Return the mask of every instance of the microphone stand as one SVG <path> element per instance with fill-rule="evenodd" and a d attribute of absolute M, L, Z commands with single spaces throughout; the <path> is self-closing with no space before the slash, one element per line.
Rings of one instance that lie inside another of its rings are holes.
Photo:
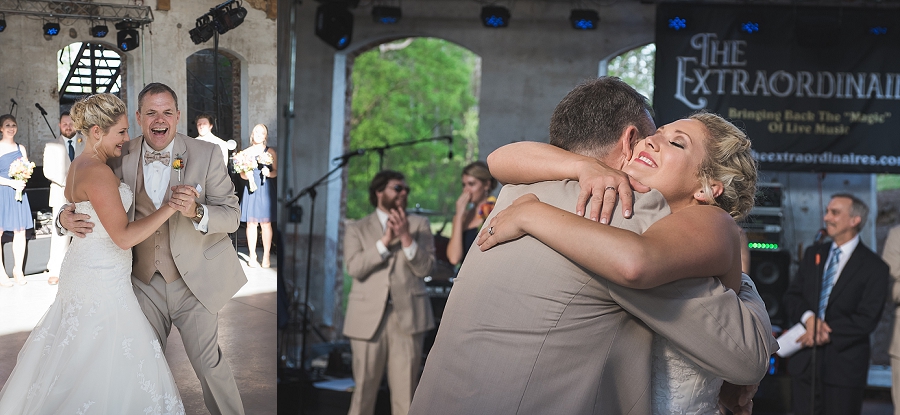
<path fill-rule="evenodd" d="M 364 148 L 357 150 L 362 152 L 367 151 L 376 151 L 379 155 L 379 171 L 383 169 L 383 165 L 384 151 L 396 147 L 410 146 L 424 142 L 442 140 L 452 140 L 452 136 L 436 136 L 438 137 L 433 137 L 413 140 L 374 147 Z"/>
<path fill-rule="evenodd" d="M 46 117 L 47 113 L 42 107 L 38 107 L 41 113 L 44 120 L 51 132 L 51 137 L 56 136 L 56 134 L 50 124 Z M 37 103 L 36 106 L 38 105 Z"/>
<path fill-rule="evenodd" d="M 338 158 L 339 162 L 337 166 L 332 169 L 320 178 L 305 188 L 301 190 L 299 194 L 285 204 L 286 208 L 291 208 L 302 196 L 309 195 L 310 199 L 309 220 L 309 230 L 307 242 L 306 275 L 304 290 L 303 307 L 301 325 L 301 332 L 302 338 L 300 358 L 300 363 L 301 373 L 306 374 L 307 342 L 308 337 L 307 332 L 309 325 L 308 321 L 309 317 L 307 312 L 308 308 L 311 277 L 311 267 L 315 205 L 317 193 L 316 188 L 323 183 L 335 172 L 346 166 L 351 158 L 356 155 L 363 154 L 361 152 Z M 296 292 L 296 273 L 292 279 L 294 292 Z M 299 304 L 292 304 L 291 310 L 295 310 Z"/>

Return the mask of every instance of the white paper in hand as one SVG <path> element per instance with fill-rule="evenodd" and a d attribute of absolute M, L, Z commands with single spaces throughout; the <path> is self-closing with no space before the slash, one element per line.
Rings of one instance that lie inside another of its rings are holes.
<path fill-rule="evenodd" d="M 782 333 L 783 334 L 776 339 L 780 347 L 776 354 L 780 357 L 784 358 L 789 357 L 798 351 L 804 346 L 796 340 L 806 332 L 805 326 L 800 323 L 797 323 L 788 330 Z"/>

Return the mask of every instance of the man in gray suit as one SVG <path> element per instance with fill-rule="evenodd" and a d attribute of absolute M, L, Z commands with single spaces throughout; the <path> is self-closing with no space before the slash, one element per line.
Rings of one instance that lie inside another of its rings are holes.
<path fill-rule="evenodd" d="M 424 333 L 434 327 L 434 319 L 423 278 L 431 273 L 435 259 L 434 243 L 428 220 L 424 217 L 405 213 L 409 188 L 402 173 L 386 170 L 376 174 L 369 185 L 370 202 L 375 208 L 374 212 L 359 220 L 347 223 L 344 241 L 344 252 L 347 272 L 354 280 L 349 294 L 343 334 L 350 338 L 355 386 L 348 415 L 371 415 L 374 411 L 377 393 L 386 369 L 391 398 L 391 414 L 405 415 L 409 408 L 421 365 Z"/>
<path fill-rule="evenodd" d="M 591 273 L 528 235 L 484 252 L 472 248 L 449 296 L 440 328 L 410 410 L 410 414 L 650 414 L 651 343 L 654 331 L 665 337 L 702 368 L 735 385 L 755 385 L 765 374 L 770 354 L 777 349 L 763 302 L 746 275 L 739 293 L 725 289 L 716 278 L 692 278 L 648 290 L 625 289 Z M 581 85 L 568 94 L 558 106 L 551 121 L 551 143 L 575 152 L 597 158 L 612 167 L 621 168 L 631 155 L 633 144 L 655 130 L 645 98 L 618 79 L 604 77 Z M 491 218 L 524 193 L 535 193 L 541 200 L 572 212 L 580 189 L 576 182 L 561 181 L 503 187 Z M 670 211 L 660 193 L 653 191 L 635 196 L 634 217 L 626 220 L 620 212 L 613 217 L 610 225 L 641 232 Z"/>

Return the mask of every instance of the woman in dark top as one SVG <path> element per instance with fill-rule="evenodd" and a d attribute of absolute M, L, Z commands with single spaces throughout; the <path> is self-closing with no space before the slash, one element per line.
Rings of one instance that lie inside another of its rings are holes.
<path fill-rule="evenodd" d="M 463 191 L 456 203 L 456 210 L 453 220 L 452 232 L 447 249 L 447 257 L 454 266 L 461 263 L 469 249 L 476 239 L 480 229 L 493 207 L 497 198 L 489 195 L 497 186 L 497 180 L 492 177 L 486 163 L 479 160 L 468 165 L 463 169 L 462 176 Z"/>

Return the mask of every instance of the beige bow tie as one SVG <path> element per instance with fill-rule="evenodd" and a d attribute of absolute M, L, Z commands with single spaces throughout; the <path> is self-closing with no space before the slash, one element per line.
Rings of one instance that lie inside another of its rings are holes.
<path fill-rule="evenodd" d="M 144 164 L 147 165 L 155 161 L 158 161 L 167 166 L 170 164 L 170 154 L 168 153 L 152 152 L 148 150 L 144 155 Z"/>

